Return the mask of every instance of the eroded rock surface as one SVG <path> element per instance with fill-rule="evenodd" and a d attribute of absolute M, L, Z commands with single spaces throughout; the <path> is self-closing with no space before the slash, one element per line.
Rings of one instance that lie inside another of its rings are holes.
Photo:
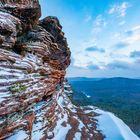
<path fill-rule="evenodd" d="M 41 14 L 40 6 L 38 0 L 1 0 L 0 3 L 0 139 L 17 140 L 36 140 L 57 139 L 55 140 L 64 139 L 70 140 L 77 137 L 84 140 L 88 139 L 95 140 L 103 138 L 100 131 L 96 130 L 96 120 L 94 119 L 95 113 L 91 112 L 89 108 L 86 109 L 73 106 L 67 96 L 67 93 L 64 89 L 64 78 L 66 69 L 70 63 L 70 51 L 67 44 L 67 41 L 62 31 L 62 27 L 56 17 L 47 17 L 39 22 L 39 18 Z"/>

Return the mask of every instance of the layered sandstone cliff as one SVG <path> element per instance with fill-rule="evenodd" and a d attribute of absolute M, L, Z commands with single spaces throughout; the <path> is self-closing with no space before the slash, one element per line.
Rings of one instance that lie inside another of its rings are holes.
<path fill-rule="evenodd" d="M 65 139 L 70 140 L 77 137 L 84 140 L 88 139 L 97 140 L 103 139 L 103 137 L 97 129 L 96 131 L 96 120 L 93 118 L 96 114 L 92 112 L 90 108 L 79 108 L 71 104 L 71 103 L 67 96 L 70 91 L 63 88 L 68 88 L 64 80 L 66 69 L 70 63 L 70 51 L 68 47 L 67 41 L 62 31 L 62 27 L 56 17 L 47 17 L 40 21 L 41 12 L 38 0 L 1 0 L 0 3 L 0 139 L 19 140 L 43 140 L 50 139 L 61 140 Z"/>

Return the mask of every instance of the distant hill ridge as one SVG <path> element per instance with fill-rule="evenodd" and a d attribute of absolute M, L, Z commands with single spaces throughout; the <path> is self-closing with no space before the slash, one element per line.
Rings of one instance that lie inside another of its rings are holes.
<path fill-rule="evenodd" d="M 107 80 L 108 81 L 109 80 L 113 81 L 120 80 L 122 81 L 127 80 L 132 81 L 136 80 L 139 81 L 140 79 L 140 78 L 131 78 L 121 77 L 117 77 L 105 78 L 107 77 L 101 78 L 96 78 L 82 77 L 68 77 L 67 79 L 70 81 L 99 81 L 104 80 L 102 81 Z"/>

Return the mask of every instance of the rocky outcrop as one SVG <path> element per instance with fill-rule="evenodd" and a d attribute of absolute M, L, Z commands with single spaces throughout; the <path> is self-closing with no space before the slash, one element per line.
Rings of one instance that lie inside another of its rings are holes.
<path fill-rule="evenodd" d="M 67 97 L 67 93 L 64 89 L 64 78 L 66 69 L 70 63 L 70 51 L 68 47 L 67 41 L 62 31 L 62 27 L 56 17 L 47 17 L 39 22 L 39 19 L 41 12 L 38 0 L 1 0 L 0 5 L 0 139 L 13 139 L 17 140 L 28 139 L 36 140 L 55 139 L 60 140 L 65 134 L 65 139 L 69 140 L 73 139 L 76 133 L 84 140 L 89 139 L 104 139 L 100 132 L 96 130 L 96 121 L 93 117 L 98 114 L 92 112 L 85 113 L 84 109 L 73 106 Z"/>

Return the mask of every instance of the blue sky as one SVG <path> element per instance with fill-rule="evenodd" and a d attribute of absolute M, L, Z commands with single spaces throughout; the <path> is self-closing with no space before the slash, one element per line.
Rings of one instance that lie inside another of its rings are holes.
<path fill-rule="evenodd" d="M 58 17 L 63 27 L 63 31 L 64 31 L 68 41 L 69 46 L 71 50 L 72 54 L 71 58 L 72 62 L 70 66 L 67 71 L 67 76 L 72 77 L 77 77 L 81 76 L 90 77 L 140 77 L 140 15 L 140 7 L 139 0 L 117 0 L 119 1 L 113 0 L 40 0 L 42 11 L 42 18 L 50 15 Z"/>

